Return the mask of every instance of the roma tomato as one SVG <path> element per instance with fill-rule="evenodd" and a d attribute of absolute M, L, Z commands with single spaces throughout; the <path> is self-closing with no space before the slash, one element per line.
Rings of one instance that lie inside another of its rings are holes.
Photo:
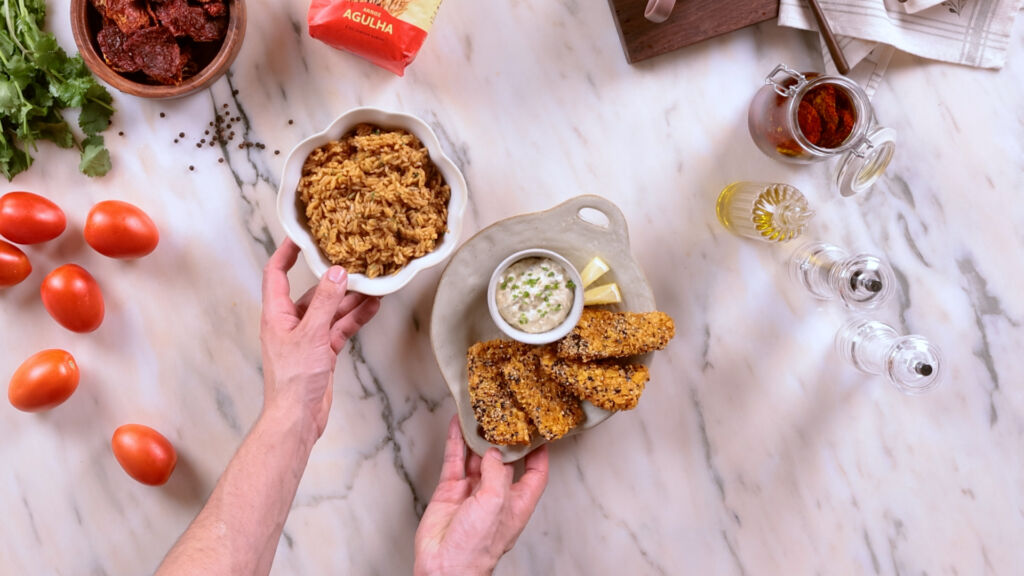
<path fill-rule="evenodd" d="M 144 211 L 133 205 L 125 202 L 112 200 L 97 203 L 89 212 L 84 229 L 84 235 L 88 244 L 99 253 L 109 257 L 126 259 L 139 258 L 150 253 L 156 248 L 159 241 L 158 229 L 152 220 Z"/>
<path fill-rule="evenodd" d="M 174 470 L 177 460 L 176 451 L 170 442 L 156 430 L 140 424 L 126 424 L 115 430 L 111 443 L 115 458 L 129 476 L 141 483 L 155 486 L 165 484 Z"/>
<path fill-rule="evenodd" d="M 60 325 L 74 332 L 85 333 L 94 331 L 101 325 L 105 311 L 103 298 L 98 282 L 83 268 L 74 264 L 66 264 L 56 269 L 45 277 L 40 290 L 43 303 L 48 312 Z"/>
<path fill-rule="evenodd" d="M 19 248 L 5 241 L 0 240 L 0 287 L 5 287 L 12 286 L 19 283 L 30 275 L 32 268 L 29 259 Z"/>
<path fill-rule="evenodd" d="M 66 218 L 64 213 L 56 204 L 41 196 L 32 193 L 18 191 L 8 193 L 0 197 L 0 234 L 16 244 L 35 244 L 51 240 L 59 236 L 66 229 Z"/>
<path fill-rule="evenodd" d="M 8 394 L 10 403 L 19 410 L 27 412 L 37 412 L 51 409 L 66 401 L 75 391 L 79 383 L 80 373 L 76 361 L 70 353 L 59 349 L 49 349 L 38 353 L 25 360 L 16 370 L 9 383 Z"/>

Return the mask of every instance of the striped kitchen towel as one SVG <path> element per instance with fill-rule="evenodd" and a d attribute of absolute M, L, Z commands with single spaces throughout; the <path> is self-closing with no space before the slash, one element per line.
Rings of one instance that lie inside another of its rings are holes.
<path fill-rule="evenodd" d="M 1021 0 L 820 0 L 823 9 L 834 32 L 840 36 L 839 41 L 853 70 L 852 76 L 872 92 L 884 73 L 894 48 L 926 58 L 978 67 L 999 69 L 1004 66 L 1015 19 L 1021 8 Z M 779 25 L 808 30 L 817 30 L 813 14 L 805 0 L 780 0 Z M 835 69 L 823 45 L 827 70 L 834 73 Z"/>

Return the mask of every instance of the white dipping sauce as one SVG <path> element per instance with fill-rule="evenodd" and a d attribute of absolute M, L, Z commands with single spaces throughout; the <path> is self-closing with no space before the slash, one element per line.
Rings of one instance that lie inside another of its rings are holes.
<path fill-rule="evenodd" d="M 517 261 L 508 268 L 497 281 L 495 295 L 497 307 L 502 318 L 512 326 L 523 332 L 535 334 L 549 331 L 560 325 L 567 317 L 573 304 L 575 285 L 561 265 L 551 259 L 532 257 Z"/>

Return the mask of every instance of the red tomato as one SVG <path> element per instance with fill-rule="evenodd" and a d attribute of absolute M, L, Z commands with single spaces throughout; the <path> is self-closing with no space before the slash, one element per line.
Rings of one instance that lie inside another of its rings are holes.
<path fill-rule="evenodd" d="M 64 213 L 56 204 L 41 196 L 27 192 L 11 192 L 0 197 L 0 234 L 16 244 L 35 244 L 51 240 L 59 236 L 66 229 L 66 218 Z"/>
<path fill-rule="evenodd" d="M 25 360 L 14 373 L 9 384 L 8 395 L 10 403 L 19 410 L 27 412 L 36 412 L 51 409 L 66 401 L 75 391 L 79 383 L 80 373 L 74 358 L 70 353 L 59 349 L 49 349 L 38 353 Z"/>
<path fill-rule="evenodd" d="M 7 242 L 0 240 L 0 287 L 5 287 L 12 286 L 19 283 L 30 275 L 32 268 L 29 259 L 19 248 Z"/>
<path fill-rule="evenodd" d="M 108 257 L 129 259 L 142 257 L 152 252 L 157 246 L 159 239 L 159 232 L 153 221 L 144 211 L 129 203 L 118 201 L 104 201 L 95 205 L 89 212 L 84 229 L 84 235 L 88 244 L 98 252 Z"/>
<path fill-rule="evenodd" d="M 115 430 L 111 443 L 114 455 L 121 466 L 132 478 L 144 484 L 156 486 L 166 483 L 174 470 L 177 460 L 176 451 L 170 442 L 156 430 L 140 424 L 126 424 Z"/>
<path fill-rule="evenodd" d="M 46 276 L 41 287 L 41 295 L 44 306 L 50 314 L 60 325 L 74 332 L 85 333 L 94 331 L 101 325 L 105 311 L 103 297 L 99 286 L 93 277 L 83 268 L 74 264 L 66 264 L 56 269 Z"/>

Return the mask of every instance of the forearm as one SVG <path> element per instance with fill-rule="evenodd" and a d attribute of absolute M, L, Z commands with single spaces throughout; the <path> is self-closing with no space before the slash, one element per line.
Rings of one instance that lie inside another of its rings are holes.
<path fill-rule="evenodd" d="M 270 409 L 265 411 L 253 427 L 217 484 L 208 502 L 168 555 L 157 572 L 158 576 L 184 575 L 197 573 L 243 575 L 268 574 L 285 521 L 317 434 L 305 417 L 296 411 Z"/>

